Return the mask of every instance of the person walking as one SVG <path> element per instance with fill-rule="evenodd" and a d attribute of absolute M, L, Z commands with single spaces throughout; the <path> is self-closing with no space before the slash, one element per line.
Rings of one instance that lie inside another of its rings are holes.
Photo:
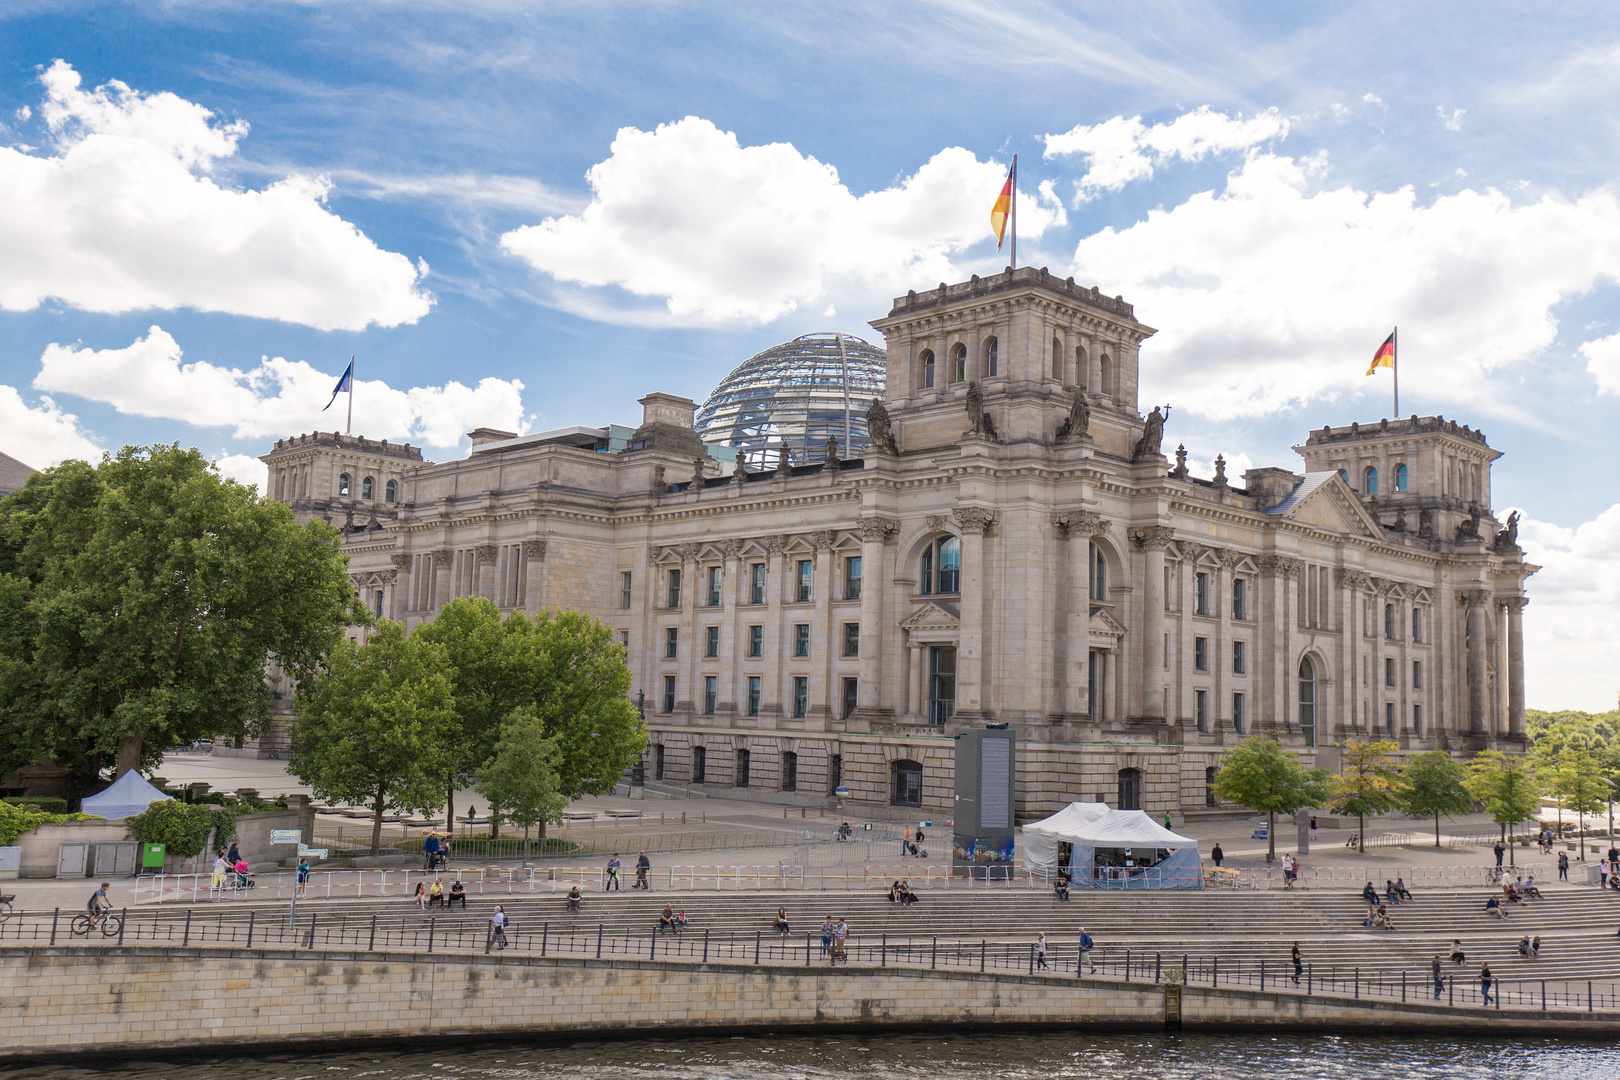
<path fill-rule="evenodd" d="M 1094 941 L 1082 926 L 1080 930 L 1080 954 L 1081 962 L 1089 963 L 1091 972 L 1095 973 L 1096 969 L 1095 961 L 1091 959 L 1091 954 L 1094 948 Z"/>
<path fill-rule="evenodd" d="M 608 862 L 606 870 L 606 881 L 604 887 L 604 892 L 611 891 L 620 891 L 620 873 L 621 863 L 619 855 L 616 851 Z"/>
<path fill-rule="evenodd" d="M 1046 957 L 1047 945 L 1044 932 L 1038 932 L 1034 945 L 1034 959 L 1036 968 L 1043 970 L 1048 968 Z"/>
<path fill-rule="evenodd" d="M 904 829 L 901 854 L 902 858 L 911 853 L 912 843 L 912 831 L 910 826 L 906 825 Z"/>
<path fill-rule="evenodd" d="M 1431 965 L 1431 970 L 1435 999 L 1439 1000 L 1444 993 L 1445 985 L 1441 955 L 1437 953 L 1433 958 Z"/>
<path fill-rule="evenodd" d="M 507 948 L 507 941 L 505 933 L 507 919 L 502 907 L 497 905 L 491 917 L 490 942 L 485 948 L 488 953 L 490 946 L 500 949 Z"/>
<path fill-rule="evenodd" d="M 1493 976 L 1487 963 L 1482 962 L 1479 975 L 1481 988 L 1482 1000 L 1483 1004 L 1487 1006 L 1491 1004 L 1491 993 L 1494 982 Z"/>
<path fill-rule="evenodd" d="M 1293 967 L 1293 972 L 1292 981 L 1297 986 L 1300 984 L 1303 973 L 1302 954 L 1298 944 L 1296 941 L 1291 948 L 1291 959 Z"/>
<path fill-rule="evenodd" d="M 1569 861 L 1567 852 L 1559 852 L 1557 865 L 1559 879 L 1566 882 L 1568 878 Z"/>
<path fill-rule="evenodd" d="M 841 916 L 834 929 L 833 940 L 833 952 L 831 958 L 831 966 L 835 966 L 840 959 L 847 961 L 846 946 L 848 931 L 847 921 Z"/>
<path fill-rule="evenodd" d="M 1216 868 L 1221 868 L 1224 857 L 1224 853 L 1218 841 L 1214 845 L 1211 851 L 1211 860 Z"/>
<path fill-rule="evenodd" d="M 225 888 L 228 868 L 225 849 L 220 848 L 213 863 L 213 874 L 211 884 L 211 892 L 222 893 Z"/>
<path fill-rule="evenodd" d="M 1314 814 L 1310 817 L 1309 824 L 1309 837 L 1313 840 L 1317 839 L 1318 833 L 1318 822 L 1317 818 Z"/>
<path fill-rule="evenodd" d="M 648 881 L 648 876 L 651 866 L 650 861 L 645 851 L 641 851 L 638 856 L 637 867 L 637 879 L 633 888 L 650 891 L 650 885 Z"/>
<path fill-rule="evenodd" d="M 821 929 L 821 957 L 825 958 L 830 956 L 835 929 L 832 917 L 828 914 Z"/>
<path fill-rule="evenodd" d="M 1163 826 L 1166 831 L 1173 831 L 1173 827 L 1172 818 L 1170 812 L 1166 811 L 1163 820 Z"/>
<path fill-rule="evenodd" d="M 305 896 L 311 873 L 308 858 L 299 860 L 296 879 L 295 897 L 301 898 Z"/>
<path fill-rule="evenodd" d="M 1502 869 L 1504 855 L 1506 851 L 1505 845 L 1499 840 L 1494 844 L 1493 849 L 1495 856 L 1495 865 L 1498 870 Z"/>

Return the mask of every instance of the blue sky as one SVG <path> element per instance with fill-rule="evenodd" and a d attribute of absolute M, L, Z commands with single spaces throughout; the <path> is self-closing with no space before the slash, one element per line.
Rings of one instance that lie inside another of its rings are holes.
<path fill-rule="evenodd" d="M 1160 333 L 1143 351 L 1144 399 L 1177 405 L 1167 435 L 1201 461 L 1295 465 L 1289 446 L 1313 427 L 1388 414 L 1387 380 L 1361 374 L 1392 323 L 1402 325 L 1402 413 L 1440 413 L 1483 428 L 1497 449 L 1496 506 L 1522 509 L 1527 548 L 1546 568 L 1531 582 L 1531 703 L 1613 708 L 1620 660 L 1620 496 L 1610 480 L 1620 387 L 1620 207 L 1615 194 L 1620 20 L 1607 5 L 1346 5 L 800 4 L 72 3 L 14 0 L 0 11 L 0 447 L 35 466 L 136 441 L 196 444 L 244 479 L 274 437 L 343 422 L 320 409 L 349 354 L 359 356 L 356 431 L 419 443 L 437 460 L 462 454 L 470 427 L 637 422 L 636 398 L 654 389 L 701 397 L 752 352 L 811 329 L 863 333 L 897 293 L 1000 268 L 985 218 L 1009 156 L 1018 152 L 1022 182 L 1020 260 L 1126 296 Z"/>

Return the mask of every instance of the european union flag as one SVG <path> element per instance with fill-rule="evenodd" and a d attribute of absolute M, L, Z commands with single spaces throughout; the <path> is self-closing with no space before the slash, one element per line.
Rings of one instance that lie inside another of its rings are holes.
<path fill-rule="evenodd" d="M 347 391 L 352 393 L 352 381 L 354 361 L 353 358 L 336 385 L 328 404 L 322 411 L 326 411 L 335 400 L 336 396 L 340 393 Z"/>

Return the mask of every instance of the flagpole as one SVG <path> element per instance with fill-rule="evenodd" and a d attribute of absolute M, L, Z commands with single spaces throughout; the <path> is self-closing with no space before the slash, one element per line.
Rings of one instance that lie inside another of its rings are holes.
<path fill-rule="evenodd" d="M 1017 154 L 1015 153 L 1012 159 L 1011 175 L 1012 181 L 1012 191 L 1010 203 L 1011 247 L 1011 265 L 1015 272 L 1017 267 L 1016 248 L 1016 206 L 1017 184 Z"/>
<path fill-rule="evenodd" d="M 348 412 L 346 428 L 346 433 L 352 435 L 352 410 L 354 387 L 354 378 L 353 373 L 355 358 L 351 353 L 351 363 L 349 367 Z"/>
<path fill-rule="evenodd" d="M 1392 382 L 1394 419 L 1399 419 L 1400 415 L 1398 391 L 1398 325 L 1394 330 L 1392 336 L 1394 340 L 1394 350 L 1392 368 Z"/>

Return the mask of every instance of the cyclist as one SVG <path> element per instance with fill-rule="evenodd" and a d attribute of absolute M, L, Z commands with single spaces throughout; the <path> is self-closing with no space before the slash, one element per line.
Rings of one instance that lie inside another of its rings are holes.
<path fill-rule="evenodd" d="M 102 920 L 113 906 L 108 895 L 109 883 L 104 881 L 100 887 L 90 898 L 87 905 L 91 929 L 98 928 Z"/>

